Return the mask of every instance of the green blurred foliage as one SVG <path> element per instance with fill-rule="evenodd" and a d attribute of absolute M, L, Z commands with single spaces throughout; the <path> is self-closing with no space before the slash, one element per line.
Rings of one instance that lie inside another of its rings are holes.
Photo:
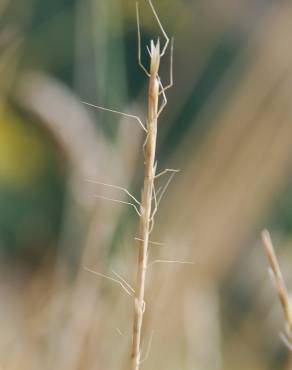
<path fill-rule="evenodd" d="M 6 102 L 2 100 L 0 108 L 0 231 L 0 245 L 3 253 L 11 258 L 28 263 L 36 263 L 48 247 L 50 255 L 56 248 L 56 243 L 61 224 L 64 190 L 64 178 L 65 174 L 60 153 L 57 149 L 55 144 L 46 133 L 38 127 L 32 118 L 24 115 Z"/>

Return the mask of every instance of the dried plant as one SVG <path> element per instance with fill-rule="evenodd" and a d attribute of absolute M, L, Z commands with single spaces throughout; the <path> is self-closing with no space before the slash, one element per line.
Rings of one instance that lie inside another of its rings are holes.
<path fill-rule="evenodd" d="M 155 157 L 157 134 L 157 120 L 167 103 L 165 93 L 166 89 L 172 86 L 172 61 L 171 64 L 171 79 L 170 83 L 167 87 L 163 87 L 159 75 L 160 59 L 164 55 L 169 43 L 169 39 L 162 26 L 150 0 L 149 1 L 150 5 L 162 32 L 167 41 L 161 51 L 159 38 L 156 43 L 152 40 L 148 49 L 150 60 L 150 72 L 148 72 L 141 62 L 141 46 L 139 26 L 139 15 L 138 4 L 136 2 L 138 30 L 138 54 L 139 64 L 149 78 L 147 131 L 144 146 L 144 157 L 145 161 L 144 168 L 144 187 L 143 187 L 140 207 L 139 246 L 138 267 L 135 294 L 133 329 L 133 334 L 131 354 L 131 369 L 138 370 L 140 366 L 141 358 L 141 333 L 145 308 L 145 301 L 144 301 L 148 254 L 149 236 L 153 228 L 155 215 L 159 201 L 156 194 L 154 185 L 156 166 Z M 163 95 L 163 102 L 159 108 L 159 95 Z M 154 199 L 154 207 L 151 206 Z"/>
<path fill-rule="evenodd" d="M 287 289 L 282 274 L 277 257 L 276 256 L 270 234 L 266 229 L 262 233 L 262 239 L 265 249 L 266 254 L 269 262 L 271 275 L 274 281 L 282 308 L 284 316 L 285 324 L 285 334 L 281 332 L 281 338 L 288 348 L 292 351 L 292 303 L 290 294 Z"/>
<path fill-rule="evenodd" d="M 156 42 L 152 39 L 147 49 L 150 59 L 150 71 L 141 62 L 141 43 L 139 9 L 139 5 L 136 1 L 137 32 L 138 30 L 138 63 L 149 79 L 148 96 L 148 110 L 147 123 L 143 124 L 141 119 L 136 116 L 84 102 L 83 103 L 96 108 L 114 113 L 120 114 L 126 117 L 135 119 L 140 125 L 145 132 L 145 140 L 143 145 L 144 155 L 144 178 L 141 201 L 139 201 L 126 189 L 120 186 L 97 182 L 101 185 L 108 186 L 124 192 L 134 203 L 124 201 L 115 199 L 102 197 L 104 199 L 129 205 L 133 207 L 139 217 L 139 237 L 135 238 L 139 245 L 136 282 L 135 289 L 120 276 L 115 273 L 115 277 L 108 276 L 88 269 L 87 270 L 119 284 L 127 294 L 134 296 L 134 310 L 130 361 L 132 370 L 139 370 L 141 362 L 146 359 L 141 359 L 141 349 L 143 318 L 146 306 L 145 301 L 145 292 L 146 278 L 148 263 L 148 249 L 150 241 L 149 238 L 154 226 L 154 218 L 161 200 L 173 176 L 178 170 L 167 169 L 156 175 L 156 169 L 157 165 L 156 161 L 157 121 L 167 104 L 166 92 L 173 84 L 173 40 L 171 41 L 170 60 L 170 80 L 168 86 L 163 86 L 159 73 L 161 59 L 165 54 L 168 48 L 170 41 L 162 25 L 151 0 L 147 0 L 150 6 L 154 16 L 165 39 L 165 45 L 161 47 L 159 37 Z M 171 172 L 171 174 L 165 186 L 160 192 L 159 197 L 155 189 L 155 179 Z M 167 263 L 185 263 L 181 261 L 155 260 L 151 264 L 158 262 Z M 160 95 L 163 101 L 160 103 Z"/>

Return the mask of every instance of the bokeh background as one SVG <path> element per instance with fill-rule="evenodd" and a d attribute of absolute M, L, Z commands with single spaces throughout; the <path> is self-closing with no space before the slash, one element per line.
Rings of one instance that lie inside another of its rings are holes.
<path fill-rule="evenodd" d="M 135 121 L 85 106 L 84 101 L 138 115 L 144 120 L 146 112 L 147 80 L 137 65 L 137 43 L 135 2 L 131 0 L 0 0 L 0 255 L 0 368 L 4 370 L 21 369 L 87 370 L 126 369 L 131 333 L 132 300 L 116 284 L 86 271 L 84 267 L 112 276 L 112 269 L 132 283 L 135 279 L 137 248 L 136 242 L 137 216 L 131 207 L 104 200 L 100 196 L 128 201 L 122 192 L 91 182 L 96 181 L 124 186 L 139 197 L 142 182 L 143 162 L 142 151 L 143 133 Z M 165 28 L 175 39 L 174 64 L 174 88 L 168 92 L 168 105 L 159 122 L 158 169 L 180 168 L 160 206 L 152 239 L 163 244 L 151 246 L 150 260 L 162 259 L 189 261 L 194 265 L 152 264 L 148 273 L 143 351 L 145 358 L 142 369 L 231 370 L 292 369 L 288 351 L 278 337 L 284 326 L 276 293 L 267 273 L 267 264 L 260 241 L 260 232 L 265 226 L 270 229 L 287 283 L 291 286 L 292 242 L 292 55 L 292 4 L 287 0 L 159 0 L 155 5 Z M 140 0 L 143 44 L 158 36 L 159 30 L 146 1 Z M 161 67 L 163 82 L 168 80 L 169 60 L 167 55 Z M 143 61 L 147 65 L 147 52 L 143 47 Z M 161 178 L 159 186 L 163 186 L 168 178 Z"/>

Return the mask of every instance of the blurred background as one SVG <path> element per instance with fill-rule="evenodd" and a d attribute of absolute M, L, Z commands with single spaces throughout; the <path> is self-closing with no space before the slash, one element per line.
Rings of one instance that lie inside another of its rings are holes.
<path fill-rule="evenodd" d="M 133 208 L 106 200 L 100 197 L 129 201 L 124 193 L 93 181 L 124 186 L 139 198 L 143 173 L 143 132 L 134 120 L 128 119 L 84 105 L 83 101 L 137 115 L 144 121 L 146 113 L 147 79 L 137 64 L 137 37 L 134 0 L 0 0 L 0 7 L 0 359 L 0 369 L 96 370 L 126 369 L 131 335 L 132 300 L 114 283 L 86 271 L 84 266 L 112 277 L 114 270 L 133 285 L 136 271 L 137 243 L 137 217 Z M 159 122 L 158 169 L 171 168 L 179 169 L 159 207 L 152 239 L 160 245 L 151 245 L 149 261 L 160 259 L 190 261 L 194 265 L 152 264 L 148 272 L 143 351 L 143 369 L 230 370 L 292 369 L 288 351 L 278 337 L 284 326 L 276 292 L 267 274 L 267 265 L 260 239 L 260 232 L 266 226 L 271 232 L 287 284 L 292 286 L 292 103 L 292 6 L 290 1 L 255 0 L 158 0 L 154 2 L 166 31 L 175 38 L 174 65 L 174 87 L 168 93 L 168 105 Z M 143 45 L 160 34 L 146 0 L 139 0 Z M 167 54 L 161 66 L 162 80 L 166 83 L 169 77 L 169 59 Z M 168 177 L 161 177 L 157 186 L 164 187 Z M 142 59 L 147 66 L 147 50 L 143 47 Z"/>

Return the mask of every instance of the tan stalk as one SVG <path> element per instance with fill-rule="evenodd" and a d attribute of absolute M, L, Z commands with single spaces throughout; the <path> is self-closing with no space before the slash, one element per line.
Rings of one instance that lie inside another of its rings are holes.
<path fill-rule="evenodd" d="M 148 99 L 147 133 L 144 148 L 144 182 L 141 199 L 139 229 L 139 236 L 137 239 L 139 242 L 138 265 L 135 292 L 131 356 L 131 370 L 139 370 L 141 362 L 141 343 L 143 319 L 145 308 L 145 288 L 148 259 L 149 236 L 152 229 L 155 206 L 152 208 L 152 202 L 155 197 L 154 183 L 156 166 L 155 158 L 157 135 L 157 120 L 167 102 L 165 95 L 165 90 L 172 85 L 172 58 L 171 61 L 171 82 L 168 87 L 163 88 L 159 75 L 160 61 L 166 50 L 169 40 L 160 22 L 156 12 L 150 0 L 148 0 L 154 15 L 165 38 L 166 42 L 161 51 L 159 38 L 156 43 L 152 39 L 150 43 L 150 48 L 147 48 L 150 58 L 150 72 L 148 72 L 141 62 L 141 48 L 138 3 L 136 3 L 138 32 L 138 56 L 139 64 L 149 78 Z M 159 96 L 163 95 L 163 102 L 159 108 Z"/>
<path fill-rule="evenodd" d="M 139 235 L 135 240 L 139 242 L 138 263 L 136 282 L 134 289 L 120 276 L 115 272 L 116 278 L 85 268 L 88 271 L 119 284 L 128 295 L 134 295 L 134 309 L 132 339 L 130 360 L 131 364 L 131 370 L 139 370 L 140 364 L 146 360 L 148 356 L 148 350 L 146 356 L 141 361 L 141 345 L 143 318 L 145 310 L 145 288 L 147 267 L 156 263 L 187 263 L 182 261 L 156 260 L 148 264 L 148 248 L 150 244 L 162 245 L 158 243 L 148 240 L 154 226 L 154 217 L 157 211 L 158 206 L 173 176 L 179 170 L 167 169 L 156 175 L 156 163 L 155 159 L 157 136 L 157 120 L 167 104 L 166 92 L 173 84 L 173 39 L 171 43 L 170 58 L 170 80 L 167 86 L 163 86 L 159 74 L 160 61 L 167 50 L 170 41 L 162 26 L 151 0 L 147 0 L 149 4 L 160 29 L 166 41 L 161 49 L 159 37 L 156 43 L 152 39 L 150 43 L 150 49 L 147 45 L 147 50 L 150 57 L 150 69 L 149 73 L 141 61 L 141 43 L 139 13 L 138 2 L 136 2 L 136 6 L 138 37 L 138 63 L 149 79 L 148 96 L 148 106 L 147 125 L 144 125 L 139 117 L 111 109 L 84 102 L 83 103 L 89 106 L 121 115 L 126 117 L 135 119 L 145 131 L 146 138 L 143 146 L 144 150 L 144 182 L 140 202 L 126 189 L 119 186 L 97 181 L 92 182 L 122 191 L 134 201 L 134 203 L 97 195 L 99 198 L 115 202 L 132 206 L 139 216 Z M 171 174 L 165 186 L 158 191 L 155 191 L 154 180 L 168 173 Z M 160 95 L 162 100 L 161 105 L 159 102 Z M 156 197 L 160 191 L 159 199 Z"/>
<path fill-rule="evenodd" d="M 282 334 L 281 337 L 284 342 L 291 351 L 292 349 L 292 313 L 291 298 L 289 293 L 286 287 L 279 264 L 278 260 L 275 253 L 270 234 L 266 229 L 262 233 L 262 238 L 265 249 L 266 254 L 268 259 L 273 279 L 275 283 L 278 295 L 282 308 L 284 315 L 286 330 L 286 335 Z"/>

